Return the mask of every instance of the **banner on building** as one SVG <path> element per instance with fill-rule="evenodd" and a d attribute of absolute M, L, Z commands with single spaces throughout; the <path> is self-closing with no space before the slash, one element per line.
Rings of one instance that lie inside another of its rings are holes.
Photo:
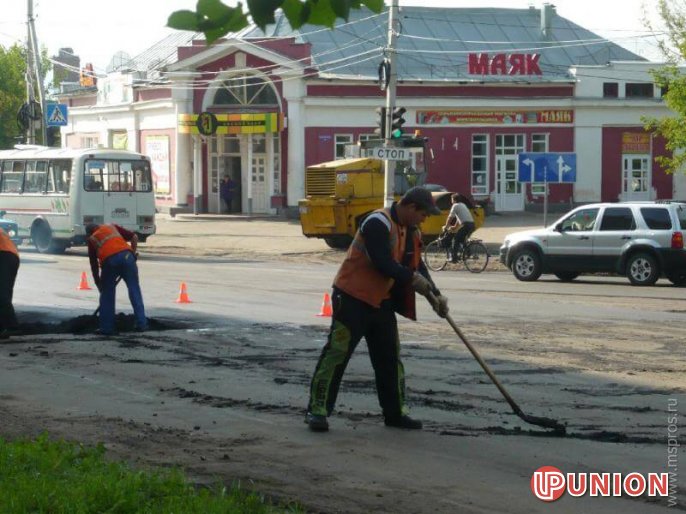
<path fill-rule="evenodd" d="M 124 131 L 125 132 L 116 132 L 112 133 L 112 148 L 116 149 L 127 150 L 128 148 L 128 133 Z"/>
<path fill-rule="evenodd" d="M 518 111 L 499 110 L 495 111 L 479 110 L 451 110 L 449 111 L 417 111 L 416 124 L 425 125 L 451 125 L 474 124 L 489 124 L 493 125 L 510 124 L 572 124 L 574 120 L 574 110 L 552 110 Z"/>
<path fill-rule="evenodd" d="M 650 134 L 646 133 L 628 132 L 624 132 L 622 135 L 622 153 L 629 154 L 650 154 Z"/>
<path fill-rule="evenodd" d="M 243 134 L 266 133 L 273 133 L 281 131 L 284 125 L 283 114 L 279 113 L 256 113 L 252 114 L 213 114 L 213 124 L 216 119 L 216 130 L 212 133 L 221 134 Z M 190 134 L 200 134 L 205 132 L 199 130 L 204 127 L 198 123 L 204 119 L 200 117 L 204 114 L 181 114 L 178 118 L 178 127 L 179 133 Z"/>
<path fill-rule="evenodd" d="M 169 136 L 163 135 L 159 136 L 147 136 L 145 140 L 145 154 L 150 157 L 154 184 L 156 194 L 171 194 L 170 176 L 169 143 Z"/>

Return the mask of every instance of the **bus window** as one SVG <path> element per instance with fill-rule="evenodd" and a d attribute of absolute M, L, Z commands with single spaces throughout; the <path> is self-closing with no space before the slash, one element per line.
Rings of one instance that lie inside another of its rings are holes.
<path fill-rule="evenodd" d="M 135 176 L 135 190 L 141 192 L 148 192 L 152 191 L 151 170 L 148 161 L 136 161 L 133 165 L 133 172 Z"/>
<path fill-rule="evenodd" d="M 22 189 L 24 174 L 24 161 L 5 161 L 3 166 L 2 175 L 2 182 L 0 191 L 6 193 L 20 193 Z"/>
<path fill-rule="evenodd" d="M 103 191 L 103 177 L 102 173 L 105 166 L 104 161 L 89 161 L 86 162 L 86 167 L 84 173 L 84 186 L 87 191 Z"/>
<path fill-rule="evenodd" d="M 132 167 L 132 163 L 129 161 L 121 161 L 119 168 L 119 191 L 134 191 L 134 177 Z"/>
<path fill-rule="evenodd" d="M 47 161 L 28 160 L 26 163 L 26 171 L 24 185 L 24 193 L 44 193 L 46 189 L 47 169 Z"/>
<path fill-rule="evenodd" d="M 48 178 L 48 193 L 69 193 L 70 177 L 72 165 L 72 160 L 55 160 L 50 162 Z"/>

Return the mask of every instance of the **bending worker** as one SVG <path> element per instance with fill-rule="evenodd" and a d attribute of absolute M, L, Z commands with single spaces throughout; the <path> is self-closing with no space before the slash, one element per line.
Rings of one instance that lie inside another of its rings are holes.
<path fill-rule="evenodd" d="M 452 238 L 451 245 L 451 261 L 454 263 L 458 262 L 458 253 L 460 248 L 475 229 L 475 225 L 473 217 L 467 204 L 472 204 L 464 196 L 458 193 L 454 193 L 451 197 L 452 206 L 443 229 L 444 233 L 446 233 Z"/>
<path fill-rule="evenodd" d="M 136 330 L 142 331 L 147 329 L 147 323 L 139 280 L 137 264 L 137 245 L 138 239 L 136 234 L 118 225 L 112 224 L 90 224 L 85 227 L 88 238 L 88 251 L 93 278 L 100 292 L 99 311 L 100 335 L 115 335 L 115 296 L 117 280 L 120 276 L 125 281 L 136 320 Z M 131 243 L 130 248 L 127 241 Z"/>
<path fill-rule="evenodd" d="M 327 417 L 333 410 L 342 377 L 349 360 L 361 338 L 365 337 L 375 375 L 378 397 L 387 426 L 409 429 L 422 429 L 422 422 L 409 417 L 405 402 L 405 386 L 404 369 L 399 356 L 399 339 L 395 312 L 415 320 L 415 291 L 433 300 L 433 307 L 439 315 L 444 316 L 448 313 L 447 301 L 435 287 L 421 258 L 421 236 L 417 227 L 429 215 L 440 214 L 429 191 L 420 187 L 414 187 L 407 192 L 398 203 L 394 202 L 391 207 L 374 211 L 362 223 L 334 280 L 332 298 L 333 316 L 329 334 L 312 378 L 306 423 L 312 431 L 328 431 Z"/>
<path fill-rule="evenodd" d="M 0 339 L 7 339 L 9 336 L 9 331 L 17 328 L 18 324 L 15 312 L 13 306 L 13 290 L 20 263 L 18 251 L 14 243 L 2 228 L 0 230 Z"/>

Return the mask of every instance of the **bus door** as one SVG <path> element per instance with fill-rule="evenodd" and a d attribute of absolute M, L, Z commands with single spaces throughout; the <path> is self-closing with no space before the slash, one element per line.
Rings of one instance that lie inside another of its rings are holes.
<path fill-rule="evenodd" d="M 115 160 L 107 162 L 103 175 L 106 186 L 106 190 L 103 198 L 104 216 L 105 223 L 114 223 L 133 231 L 137 231 L 138 227 L 137 218 L 138 214 L 137 197 L 135 190 L 135 185 L 133 165 L 133 161 L 127 160 Z"/>

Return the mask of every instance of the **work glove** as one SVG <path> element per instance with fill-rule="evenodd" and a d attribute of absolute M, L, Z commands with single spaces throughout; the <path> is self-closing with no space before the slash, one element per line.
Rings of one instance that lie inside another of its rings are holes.
<path fill-rule="evenodd" d="M 432 285 L 424 276 L 417 272 L 414 272 L 412 279 L 412 286 L 415 291 L 420 294 L 426 297 L 432 292 Z"/>
<path fill-rule="evenodd" d="M 444 318 L 446 317 L 449 311 L 448 305 L 448 301 L 447 297 L 439 294 L 438 296 L 428 297 L 430 298 L 430 302 L 434 310 L 438 315 L 439 317 Z"/>

